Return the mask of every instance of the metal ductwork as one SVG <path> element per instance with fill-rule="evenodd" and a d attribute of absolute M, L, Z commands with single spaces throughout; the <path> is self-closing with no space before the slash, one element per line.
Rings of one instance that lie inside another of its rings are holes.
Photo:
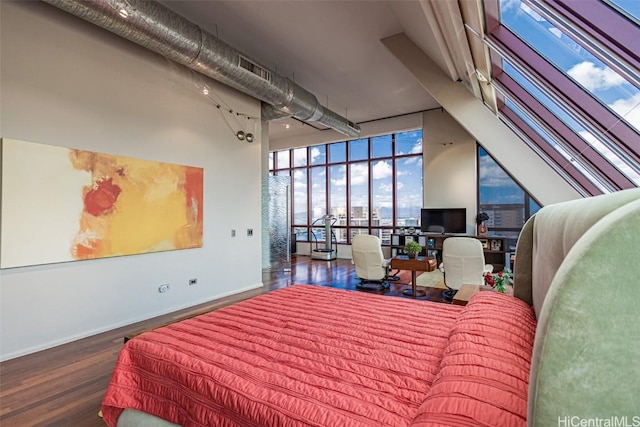
<path fill-rule="evenodd" d="M 358 137 L 361 127 L 321 105 L 315 96 L 289 79 L 278 74 L 260 65 L 243 54 L 198 26 L 155 1 L 140 0 L 44 0 L 44 1 L 164 56 L 169 59 L 217 80 L 242 92 L 263 101 L 262 113 L 265 120 L 292 116 L 306 122 L 318 122 L 350 137 Z"/>

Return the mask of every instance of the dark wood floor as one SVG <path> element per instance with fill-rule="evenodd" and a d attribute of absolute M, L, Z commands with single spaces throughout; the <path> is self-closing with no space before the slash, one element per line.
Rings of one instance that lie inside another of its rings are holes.
<path fill-rule="evenodd" d="M 154 326 L 215 309 L 275 289 L 297 283 L 305 283 L 354 290 L 358 281 L 350 260 L 317 261 L 305 256 L 293 257 L 291 273 L 276 271 L 263 274 L 264 288 L 219 300 L 131 325 L 26 356 L 0 363 L 0 427 L 11 426 L 101 427 L 105 425 L 97 414 L 114 365 L 124 337 Z M 388 296 L 407 298 L 401 294 L 407 286 L 392 283 L 390 289 L 383 293 Z M 442 302 L 441 291 L 434 289 L 427 293 L 425 299 Z"/>

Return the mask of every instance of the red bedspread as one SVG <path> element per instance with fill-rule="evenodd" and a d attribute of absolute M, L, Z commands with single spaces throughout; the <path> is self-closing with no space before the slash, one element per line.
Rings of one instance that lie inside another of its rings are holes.
<path fill-rule="evenodd" d="M 518 299 L 494 292 L 481 292 L 475 295 L 456 320 L 441 363 L 441 368 L 425 401 L 419 409 L 412 427 L 456 427 L 475 426 L 498 427 L 526 427 L 529 375 L 536 325 L 535 315 L 532 308 Z"/>
<path fill-rule="evenodd" d="M 143 334 L 127 343 L 121 352 L 103 403 L 103 416 L 108 425 L 114 426 L 123 408 L 133 408 L 185 426 L 345 426 L 370 425 L 409 426 L 425 398 L 438 371 L 449 333 L 462 307 L 306 285 L 297 285 L 265 294 L 220 310 Z"/>

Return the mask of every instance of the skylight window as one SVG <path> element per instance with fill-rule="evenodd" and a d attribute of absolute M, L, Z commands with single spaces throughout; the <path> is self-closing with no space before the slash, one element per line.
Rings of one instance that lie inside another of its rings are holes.
<path fill-rule="evenodd" d="M 510 101 L 506 100 L 507 107 L 512 111 L 533 130 L 550 146 L 557 152 L 570 164 L 574 167 L 595 186 L 604 193 L 611 192 L 608 188 L 600 182 L 600 180 L 587 169 L 576 155 L 572 154 L 567 148 L 561 145 L 545 131 L 517 106 Z M 566 165 L 559 165 L 565 170 Z"/>
<path fill-rule="evenodd" d="M 499 117 L 554 169 L 583 194 L 597 194 L 640 185 L 640 48 L 636 42 L 640 37 L 640 28 L 637 18 L 640 14 L 640 1 L 618 0 L 485 0 L 486 36 L 492 63 L 492 85 L 495 89 Z"/>
<path fill-rule="evenodd" d="M 558 118 L 576 134 L 603 156 L 620 171 L 622 172 L 638 186 L 640 186 L 640 174 L 635 171 L 620 158 L 621 157 L 607 147 L 579 123 L 569 114 L 563 110 L 560 106 L 535 86 L 511 65 L 507 61 L 503 61 L 503 70 L 554 115 Z"/>
<path fill-rule="evenodd" d="M 511 0 L 501 0 L 501 22 L 515 34 L 563 73 L 567 75 L 575 82 L 637 131 L 640 131 L 640 90 L 628 82 L 620 75 L 543 17 L 530 7 L 524 3 Z"/>

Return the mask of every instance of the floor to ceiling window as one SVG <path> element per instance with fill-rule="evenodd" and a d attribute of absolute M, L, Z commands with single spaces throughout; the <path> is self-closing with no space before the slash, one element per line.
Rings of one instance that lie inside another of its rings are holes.
<path fill-rule="evenodd" d="M 292 227 L 298 241 L 325 242 L 324 215 L 333 215 L 336 219 L 333 229 L 338 243 L 350 243 L 351 237 L 357 234 L 373 234 L 379 236 L 384 244 L 390 244 L 390 236 L 395 228 L 402 227 L 418 226 L 423 201 L 422 172 L 422 130 L 417 130 L 400 133 L 274 152 L 270 153 L 269 164 L 271 175 L 292 176 Z"/>
<path fill-rule="evenodd" d="M 507 252 L 514 252 L 517 239 L 522 228 L 527 219 L 542 207 L 509 175 L 505 171 L 482 147 L 478 145 L 478 212 L 486 212 L 490 218 L 486 223 L 490 232 L 507 238 Z"/>

